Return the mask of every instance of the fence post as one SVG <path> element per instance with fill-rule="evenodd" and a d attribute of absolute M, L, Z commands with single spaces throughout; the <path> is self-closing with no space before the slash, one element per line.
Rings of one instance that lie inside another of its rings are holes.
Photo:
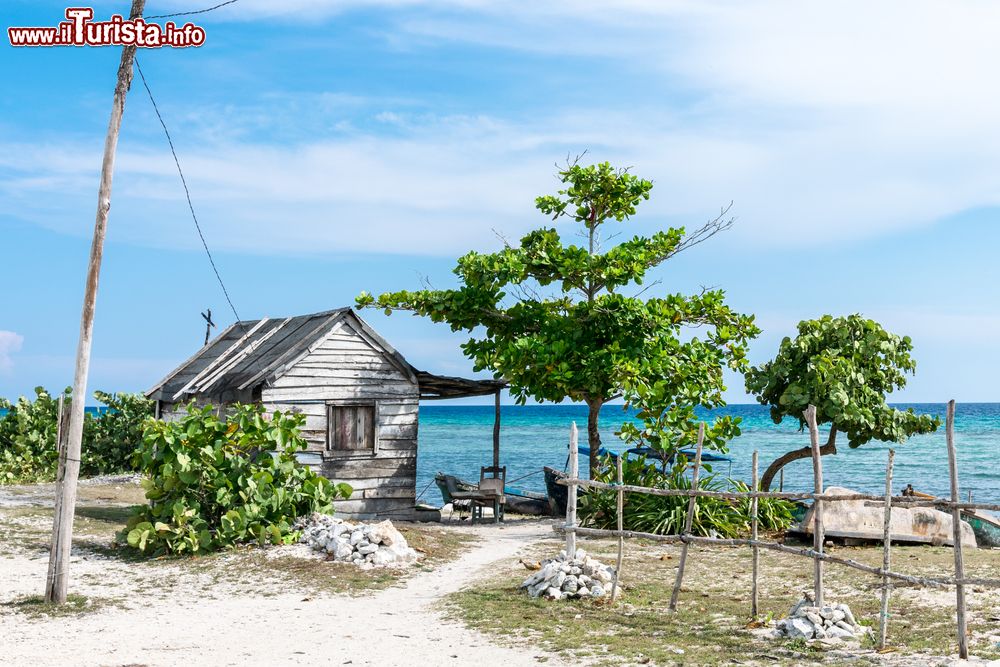
<path fill-rule="evenodd" d="M 953 526 L 954 555 L 956 588 L 957 631 L 958 635 L 959 657 L 964 660 L 968 658 L 968 649 L 965 584 L 961 583 L 964 578 L 964 563 L 961 538 L 962 532 L 961 510 L 957 505 L 960 501 L 957 464 L 957 458 L 954 435 L 955 400 L 950 400 L 947 407 L 946 428 L 946 440 L 948 451 L 951 493 Z"/>
<path fill-rule="evenodd" d="M 616 599 L 623 562 L 623 547 L 624 543 L 623 528 L 623 514 L 624 492 L 621 487 L 623 483 L 623 470 L 622 463 L 623 455 L 619 455 L 617 459 L 617 482 L 619 486 L 617 493 L 617 513 L 618 547 L 617 560 L 615 574 L 615 578 L 613 581 L 611 598 L 612 602 Z"/>
<path fill-rule="evenodd" d="M 755 543 L 752 547 L 752 585 L 751 616 L 755 619 L 759 615 L 758 594 L 759 548 L 756 544 L 758 537 L 758 499 L 755 495 L 751 501 L 751 540 Z M 752 480 L 751 491 L 756 493 L 759 489 L 758 470 L 758 451 L 754 450 L 752 456 Z"/>
<path fill-rule="evenodd" d="M 816 412 L 816 406 L 809 405 L 804 412 L 804 417 L 809 427 L 812 453 L 814 476 L 814 491 L 817 496 L 814 501 L 813 511 L 814 527 L 814 551 L 818 554 L 823 554 L 824 546 L 823 508 L 822 501 L 818 496 L 823 493 L 823 475 Z M 814 605 L 821 608 L 824 603 L 823 596 L 824 562 L 819 558 L 814 558 Z"/>
<path fill-rule="evenodd" d="M 889 448 L 886 470 L 884 514 L 883 553 L 883 571 L 887 574 L 890 570 L 891 560 L 890 550 L 891 546 L 891 517 L 893 478 L 894 450 Z M 886 646 L 890 585 L 888 575 L 884 574 L 882 591 L 878 648 L 883 650 Z"/>
<path fill-rule="evenodd" d="M 689 548 L 689 543 L 685 541 L 682 546 L 681 557 L 669 607 L 670 611 L 676 611 Z M 705 429 L 705 425 L 702 421 L 699 426 L 694 467 L 693 466 L 691 489 L 696 492 L 699 488 L 699 477 Z M 697 496 L 690 497 L 683 535 L 688 536 L 692 528 L 693 520 L 697 502 Z"/>
<path fill-rule="evenodd" d="M 577 497 L 577 486 L 575 481 L 570 481 L 567 491 L 566 524 L 566 550 L 567 558 L 572 559 L 576 557 L 576 534 L 575 530 L 576 525 Z M 573 480 L 578 479 L 578 430 L 575 422 L 572 422 L 570 433 L 569 456 L 569 477 Z"/>

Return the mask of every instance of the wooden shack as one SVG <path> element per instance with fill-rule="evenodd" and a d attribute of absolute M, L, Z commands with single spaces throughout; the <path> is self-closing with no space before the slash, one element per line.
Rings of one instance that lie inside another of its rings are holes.
<path fill-rule="evenodd" d="M 419 402 L 425 400 L 498 394 L 504 382 L 440 376 L 417 370 L 349 307 L 302 316 L 242 321 L 232 325 L 145 393 L 156 402 L 157 417 L 168 420 L 184 414 L 187 403 L 210 404 L 222 409 L 235 402 L 259 402 L 268 410 L 296 410 L 306 416 L 303 434 L 310 446 L 299 458 L 330 479 L 349 483 L 355 491 L 349 500 L 338 501 L 337 511 L 355 518 L 393 517 L 402 519 L 412 514 L 415 505 Z"/>

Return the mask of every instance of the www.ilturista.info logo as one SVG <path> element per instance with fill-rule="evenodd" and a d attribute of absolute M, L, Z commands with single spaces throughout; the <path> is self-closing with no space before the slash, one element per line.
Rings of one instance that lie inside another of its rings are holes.
<path fill-rule="evenodd" d="M 107 21 L 92 21 L 94 14 L 93 9 L 88 7 L 70 7 L 65 10 L 66 20 L 53 27 L 11 27 L 7 29 L 10 44 L 15 47 L 44 46 L 133 46 L 147 48 L 201 46 L 205 41 L 205 29 L 190 23 L 178 26 L 170 20 L 162 26 L 155 23 L 147 23 L 141 18 L 125 19 L 120 15 L 114 15 Z"/>

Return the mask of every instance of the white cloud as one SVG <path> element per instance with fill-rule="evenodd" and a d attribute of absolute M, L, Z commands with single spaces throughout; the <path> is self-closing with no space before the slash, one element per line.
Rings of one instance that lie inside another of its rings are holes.
<path fill-rule="evenodd" d="M 252 115 L 226 108 L 228 133 L 203 126 L 207 141 L 185 140 L 180 156 L 201 218 L 214 247 L 261 252 L 391 252 L 451 254 L 493 242 L 493 227 L 513 236 L 544 221 L 531 207 L 535 195 L 553 189 L 552 162 L 587 148 L 593 158 L 623 162 L 658 183 L 652 201 L 643 207 L 643 222 L 696 223 L 735 199 L 740 243 L 802 247 L 906 231 L 969 209 L 1000 205 L 1000 92 L 990 84 L 1000 48 L 991 31 L 1000 18 L 998 4 L 918 1 L 829 5 L 771 0 L 755 2 L 580 2 L 506 3 L 385 0 L 391 40 L 424 45 L 452 41 L 510 50 L 611 58 L 625 71 L 645 75 L 649 88 L 623 97 L 597 95 L 592 108 L 580 110 L 561 105 L 556 94 L 548 112 L 525 117 L 415 115 L 410 102 L 378 104 L 367 118 L 376 129 L 359 131 L 346 119 L 311 138 L 268 144 L 259 139 L 281 114 L 268 112 L 268 98 L 251 103 Z M 92 206 L 97 148 L 60 142 L 49 145 L 1 145 L 0 164 L 8 173 L 0 188 L 4 208 L 44 225 L 68 231 L 71 209 Z M 143 147 L 121 143 L 115 189 L 114 234 L 139 243 L 195 246 L 197 238 L 184 232 L 187 213 L 169 154 L 160 143 Z M 309 20 L 358 7 L 358 3 L 299 0 L 286 3 L 246 1 L 218 15 L 251 19 L 274 12 Z M 365 100 L 343 92 L 328 94 L 338 107 L 363 108 Z M 663 106 L 675 89 L 690 99 Z M 253 131 L 238 132 L 239 120 L 249 118 Z"/>
<path fill-rule="evenodd" d="M 23 336 L 11 331 L 0 330 L 0 373 L 7 373 L 12 369 L 13 365 L 12 355 L 20 350 L 24 340 Z"/>

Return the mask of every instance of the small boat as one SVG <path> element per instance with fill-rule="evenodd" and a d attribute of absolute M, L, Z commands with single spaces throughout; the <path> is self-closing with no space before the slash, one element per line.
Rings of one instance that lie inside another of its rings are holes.
<path fill-rule="evenodd" d="M 988 513 L 982 513 L 972 509 L 962 509 L 961 514 L 961 519 L 972 528 L 978 546 L 982 548 L 1000 548 L 1000 518 Z M 933 500 L 935 496 L 914 490 L 911 485 L 904 491 L 904 495 Z"/>
<path fill-rule="evenodd" d="M 1000 519 L 992 515 L 978 512 L 974 510 L 962 510 L 961 517 L 963 521 L 969 525 L 972 529 L 979 547 L 984 548 L 1000 548 Z"/>
<path fill-rule="evenodd" d="M 567 477 L 566 473 L 547 466 L 543 468 L 548 503 L 550 511 L 553 516 L 564 516 L 566 513 L 566 509 L 568 497 L 568 487 L 558 484 L 556 480 Z"/>

